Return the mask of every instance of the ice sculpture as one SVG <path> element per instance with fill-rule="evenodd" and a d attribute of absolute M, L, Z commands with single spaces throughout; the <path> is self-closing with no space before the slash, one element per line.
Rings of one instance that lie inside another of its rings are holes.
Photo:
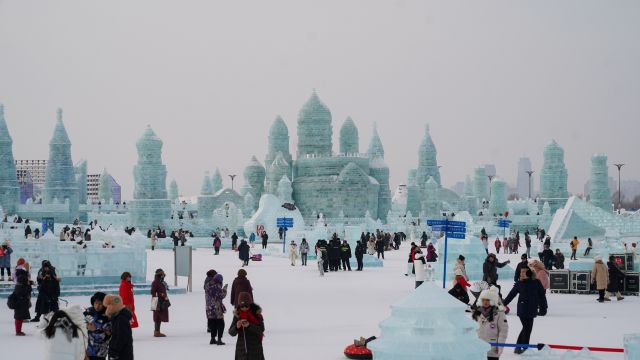
<path fill-rule="evenodd" d="M 56 218 L 56 222 L 71 222 L 78 217 L 79 201 L 79 191 L 75 175 L 75 171 L 71 156 L 71 144 L 62 120 L 62 109 L 57 109 L 57 122 L 55 127 L 53 136 L 50 142 L 50 152 L 46 170 L 44 190 L 44 204 L 53 204 L 55 199 L 64 202 L 69 201 L 69 211 L 65 214 L 61 214 Z"/>
<path fill-rule="evenodd" d="M 251 186 L 250 190 L 255 199 L 259 199 L 264 191 L 265 176 L 266 172 L 265 168 L 260 163 L 254 155 L 249 164 L 245 168 L 243 174 L 245 182 Z"/>
<path fill-rule="evenodd" d="M 430 134 L 429 125 L 425 125 L 425 130 L 424 137 L 420 146 L 418 156 L 419 156 L 419 160 L 416 177 L 417 185 L 423 190 L 429 177 L 433 177 L 439 187 L 441 183 L 440 174 L 436 159 L 437 153 L 436 149 Z"/>
<path fill-rule="evenodd" d="M 451 286 L 451 282 L 454 277 L 453 271 L 455 267 L 456 261 L 459 255 L 465 256 L 465 263 L 468 277 L 472 281 L 480 281 L 483 277 L 483 264 L 487 256 L 483 244 L 477 236 L 467 233 L 465 239 L 455 239 L 449 238 L 447 242 L 447 287 Z M 436 280 L 441 284 L 443 272 L 444 256 L 444 237 L 437 242 L 439 258 L 436 267 Z"/>
<path fill-rule="evenodd" d="M 601 358 L 597 356 L 586 348 L 578 351 L 576 350 L 554 350 L 546 346 L 539 351 L 532 349 L 522 354 L 522 359 L 533 360 L 537 359 L 542 360 L 569 360 L 573 359 L 588 360 L 600 360 Z"/>
<path fill-rule="evenodd" d="M 211 178 L 212 191 L 214 194 L 221 190 L 223 187 L 223 182 L 221 174 L 218 168 L 217 167 Z"/>
<path fill-rule="evenodd" d="M 20 201 L 20 189 L 16 174 L 16 168 L 12 150 L 12 146 L 13 142 L 8 130 L 4 116 L 4 106 L 0 103 L 0 204 L 5 214 L 14 214 Z"/>
<path fill-rule="evenodd" d="M 353 121 L 351 117 L 347 117 L 342 126 L 340 130 L 340 154 L 355 154 L 359 153 L 359 141 L 358 130 Z"/>
<path fill-rule="evenodd" d="M 111 178 L 105 168 L 100 177 L 99 183 L 98 196 L 100 201 L 104 204 L 108 204 L 112 203 L 112 191 Z"/>
<path fill-rule="evenodd" d="M 202 184 L 200 194 L 203 195 L 213 195 L 214 191 L 213 193 L 212 183 L 210 179 L 209 174 L 210 173 L 206 172 L 205 173 Z"/>
<path fill-rule="evenodd" d="M 486 354 L 490 347 L 487 343 L 478 339 L 476 334 L 477 324 L 466 315 L 464 305 L 432 282 L 425 282 L 409 295 L 391 306 L 391 316 L 380 323 L 381 336 L 367 345 L 373 351 L 373 360 L 417 360 L 428 359 L 451 360 L 486 360 Z"/>
<path fill-rule="evenodd" d="M 440 215 L 441 205 L 439 198 L 439 186 L 433 177 L 429 177 L 425 185 L 424 192 L 424 196 L 422 204 L 422 212 L 427 218 L 432 219 L 439 215 Z"/>
<path fill-rule="evenodd" d="M 79 204 L 87 204 L 87 160 L 81 160 L 76 164 L 75 168 L 76 180 L 78 185 L 79 193 Z"/>
<path fill-rule="evenodd" d="M 332 118 L 331 113 L 327 106 L 321 101 L 314 90 L 311 96 L 298 113 L 297 128 L 298 143 L 297 146 L 297 158 L 299 159 L 309 155 L 316 156 L 330 156 L 332 153 Z"/>
<path fill-rule="evenodd" d="M 625 334 L 623 340 L 625 352 L 626 359 L 640 359 L 640 334 L 636 333 L 637 334 Z"/>
<path fill-rule="evenodd" d="M 168 194 L 169 199 L 173 202 L 175 203 L 178 200 L 179 196 L 179 192 L 178 185 L 175 179 L 173 179 L 170 184 Z"/>
<path fill-rule="evenodd" d="M 474 195 L 473 183 L 470 176 L 468 174 L 465 179 L 464 188 L 464 200 L 465 210 L 466 210 L 473 214 L 476 214 L 478 206 L 477 203 L 477 199 Z"/>
<path fill-rule="evenodd" d="M 590 203 L 607 211 L 611 210 L 611 196 L 608 184 L 608 175 L 607 156 L 603 154 L 594 154 L 591 159 L 591 170 Z"/>
<path fill-rule="evenodd" d="M 507 204 L 506 193 L 507 189 L 505 181 L 499 178 L 494 178 L 491 184 L 491 190 L 490 209 L 489 207 L 490 214 L 504 214 L 507 210 Z"/>
<path fill-rule="evenodd" d="M 282 217 L 286 217 L 293 218 L 294 224 L 290 231 L 303 231 L 305 226 L 304 221 L 300 212 L 298 209 L 292 210 L 282 207 L 283 201 L 274 195 L 270 194 L 264 194 L 261 198 L 257 210 L 249 220 L 244 223 L 244 230 L 246 234 L 250 234 L 251 232 L 255 232 L 258 225 L 264 226 L 264 230 L 268 233 L 269 237 L 275 241 L 277 241 L 278 237 L 277 218 Z"/>
<path fill-rule="evenodd" d="M 290 165 L 289 165 L 281 152 L 279 152 L 273 162 L 269 167 L 266 178 L 266 185 L 265 192 L 272 194 L 277 195 L 279 181 L 281 180 L 283 176 L 288 176 L 290 173 Z"/>
<path fill-rule="evenodd" d="M 553 139 L 549 144 L 545 146 L 544 153 L 544 160 L 540 175 L 540 200 L 549 202 L 552 213 L 564 205 L 569 196 L 567 189 L 568 174 L 564 162 L 564 150 Z"/>
<path fill-rule="evenodd" d="M 162 221 L 170 218 L 171 212 L 171 200 L 167 199 L 166 180 L 166 167 L 162 162 L 161 154 L 163 142 L 156 135 L 149 125 L 143 135 L 136 143 L 138 154 L 138 161 L 134 168 L 134 197 L 130 204 L 131 223 L 141 231 L 156 227 L 164 222 Z"/>
<path fill-rule="evenodd" d="M 281 116 L 277 116 L 271 126 L 268 139 L 268 151 L 265 160 L 265 164 L 267 175 L 270 169 L 269 168 L 275 159 L 278 153 L 281 153 L 285 160 L 290 166 L 289 172 L 287 174 L 290 178 L 291 174 L 292 156 L 289 149 L 289 138 L 288 129 L 284 121 Z"/>
<path fill-rule="evenodd" d="M 474 169 L 474 175 L 473 182 L 474 194 L 478 200 L 482 201 L 485 200 L 489 200 L 488 191 L 489 187 L 489 183 L 485 167 L 481 166 Z"/>

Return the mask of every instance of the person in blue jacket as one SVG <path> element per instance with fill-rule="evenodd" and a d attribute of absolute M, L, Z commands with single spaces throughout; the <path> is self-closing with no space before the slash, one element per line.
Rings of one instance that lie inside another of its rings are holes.
<path fill-rule="evenodd" d="M 548 306 L 545 294 L 545 290 L 539 280 L 533 278 L 533 272 L 528 268 L 522 268 L 520 274 L 520 281 L 515 283 L 512 289 L 504 300 L 505 307 L 518 295 L 517 314 L 522 324 L 522 329 L 517 340 L 517 344 L 529 344 L 531 334 L 533 326 L 534 320 L 538 315 L 542 316 L 546 315 Z M 527 348 L 521 348 L 517 347 L 514 352 L 521 355 Z"/>

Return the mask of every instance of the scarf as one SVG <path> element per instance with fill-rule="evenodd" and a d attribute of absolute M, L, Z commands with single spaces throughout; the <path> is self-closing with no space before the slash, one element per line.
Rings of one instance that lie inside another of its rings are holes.
<path fill-rule="evenodd" d="M 244 310 L 238 310 L 238 318 L 242 320 L 246 320 L 251 324 L 258 326 L 260 323 L 261 317 L 262 319 L 261 315 L 257 315 L 255 314 L 250 310 L 242 311 Z M 261 342 L 264 336 L 264 333 L 260 333 L 260 340 Z"/>

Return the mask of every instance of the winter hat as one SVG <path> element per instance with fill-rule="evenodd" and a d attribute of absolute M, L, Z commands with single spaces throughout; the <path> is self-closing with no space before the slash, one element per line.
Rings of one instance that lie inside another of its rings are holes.
<path fill-rule="evenodd" d="M 594 259 L 597 263 L 597 261 L 602 261 L 602 257 L 598 255 L 599 256 L 595 256 Z"/>
<path fill-rule="evenodd" d="M 155 270 L 155 275 L 157 275 L 163 273 L 164 273 L 163 269 L 159 268 Z"/>
<path fill-rule="evenodd" d="M 23 265 L 26 263 L 25 259 L 23 258 L 19 258 L 16 265 L 18 266 Z"/>
<path fill-rule="evenodd" d="M 93 307 L 93 304 L 96 302 L 94 301 L 99 301 L 103 302 L 105 297 L 106 297 L 106 294 L 102 292 L 96 292 L 90 299 L 90 303 Z"/>
<path fill-rule="evenodd" d="M 240 277 L 246 277 L 247 275 L 247 274 L 246 270 L 243 269 L 239 269 L 237 274 L 239 278 Z"/>
<path fill-rule="evenodd" d="M 464 261 L 465 259 L 466 258 L 462 255 L 459 255 L 458 260 Z"/>
<path fill-rule="evenodd" d="M 207 271 L 206 276 L 209 277 L 214 277 L 217 273 L 218 272 L 213 269 L 211 269 Z"/>
<path fill-rule="evenodd" d="M 527 260 L 528 258 L 526 253 L 524 253 L 521 255 L 521 259 L 523 260 Z"/>
<path fill-rule="evenodd" d="M 498 290 L 495 286 L 490 286 L 490 288 L 482 291 L 478 299 L 481 301 L 484 299 L 488 299 L 490 301 L 490 305 L 493 306 L 497 306 L 500 311 L 504 311 L 504 307 L 501 303 Z"/>
<path fill-rule="evenodd" d="M 241 292 L 238 296 L 237 306 L 239 307 L 246 306 L 253 304 L 253 300 L 251 294 L 247 292 Z"/>
<path fill-rule="evenodd" d="M 213 278 L 213 282 L 216 283 L 222 284 L 223 280 L 223 276 L 220 274 L 216 274 Z"/>

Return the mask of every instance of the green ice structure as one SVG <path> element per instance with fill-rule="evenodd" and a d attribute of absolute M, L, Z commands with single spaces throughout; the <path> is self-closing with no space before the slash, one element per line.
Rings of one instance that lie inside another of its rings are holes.
<path fill-rule="evenodd" d="M 134 193 L 133 200 L 130 204 L 131 223 L 140 230 L 144 231 L 162 224 L 165 219 L 169 219 L 171 214 L 171 200 L 168 199 L 166 187 L 166 167 L 162 162 L 161 156 L 163 143 L 156 135 L 149 125 L 143 135 L 136 143 L 138 154 L 138 161 L 134 168 Z"/>
<path fill-rule="evenodd" d="M 178 200 L 179 196 L 179 190 L 178 185 L 175 179 L 171 181 L 168 192 L 169 200 L 170 198 L 171 202 L 175 202 Z"/>
<path fill-rule="evenodd" d="M 489 208 L 490 214 L 504 214 L 507 210 L 507 202 L 506 193 L 507 189 L 506 182 L 499 178 L 494 178 L 491 184 L 491 191 L 490 206 Z"/>
<path fill-rule="evenodd" d="M 50 142 L 50 152 L 45 175 L 44 196 L 43 204 L 47 205 L 59 203 L 68 203 L 69 211 L 65 213 L 60 213 L 55 216 L 56 222 L 65 222 L 69 223 L 78 218 L 79 202 L 79 190 L 75 175 L 75 169 L 73 165 L 71 154 L 71 143 L 62 120 L 62 109 L 57 109 L 57 122 L 55 127 L 53 136 Z"/>
<path fill-rule="evenodd" d="M 268 139 L 268 151 L 265 160 L 265 170 L 268 172 L 271 165 L 279 154 L 281 154 L 290 167 L 286 176 L 291 177 L 291 167 L 293 162 L 289 147 L 289 134 L 287 126 L 281 116 L 277 116 L 271 126 Z"/>
<path fill-rule="evenodd" d="M 481 166 L 474 169 L 473 186 L 473 192 L 476 197 L 479 201 L 485 200 L 489 200 L 488 187 L 489 189 L 489 183 L 485 167 Z"/>
<path fill-rule="evenodd" d="M 551 208 L 552 214 L 558 209 L 564 206 L 569 196 L 567 188 L 568 176 L 567 170 L 564 163 L 564 150 L 553 139 L 549 144 L 545 146 L 544 153 L 544 159 L 543 166 L 540 173 L 540 203 L 548 202 Z"/>
<path fill-rule="evenodd" d="M 112 196 L 112 186 L 110 176 L 106 169 L 104 169 L 100 177 L 99 188 L 98 196 L 100 201 L 104 204 L 108 204 L 112 202 L 113 197 Z"/>
<path fill-rule="evenodd" d="M 359 139 L 358 130 L 354 122 L 351 117 L 347 117 L 340 130 L 340 154 L 355 154 L 359 153 Z"/>
<path fill-rule="evenodd" d="M 0 205 L 5 214 L 15 214 L 17 207 L 20 202 L 20 189 L 16 174 L 16 168 L 12 150 L 12 146 L 13 142 L 8 130 L 4 116 L 4 106 L 0 103 Z"/>
<path fill-rule="evenodd" d="M 297 128 L 298 143 L 297 148 L 297 158 L 299 159 L 308 156 L 332 156 L 332 117 L 329 109 L 319 98 L 317 94 L 314 90 L 310 98 L 303 106 L 298 113 Z"/>
<path fill-rule="evenodd" d="M 417 185 L 422 189 L 424 189 L 429 178 L 432 177 L 439 186 L 441 185 L 441 179 L 436 157 L 437 153 L 435 146 L 430 134 L 430 130 L 428 125 L 425 125 L 425 130 L 424 137 L 420 145 L 419 152 L 419 160 L 416 177 Z"/>
<path fill-rule="evenodd" d="M 251 187 L 248 190 L 252 195 L 256 201 L 258 202 L 264 191 L 264 186 L 265 182 L 266 172 L 265 168 L 260 163 L 254 155 L 247 167 L 245 167 L 243 174 L 245 182 Z M 256 203 L 254 209 L 258 208 Z"/>
<path fill-rule="evenodd" d="M 219 191 L 223 189 L 223 182 L 222 177 L 220 171 L 216 168 L 211 178 L 211 181 L 213 193 L 217 193 Z"/>
<path fill-rule="evenodd" d="M 608 175 L 607 156 L 603 154 L 594 154 L 591 159 L 591 175 L 590 198 L 590 202 L 594 205 L 607 211 L 611 210 L 611 196 L 608 184 Z"/>
<path fill-rule="evenodd" d="M 417 174 L 417 169 L 411 169 L 408 171 L 407 182 L 407 202 L 406 211 L 416 215 L 420 214 L 421 208 L 421 201 L 420 190 L 417 184 L 416 178 Z"/>
<path fill-rule="evenodd" d="M 76 164 L 75 169 L 76 178 L 78 186 L 79 192 L 79 204 L 86 204 L 87 200 L 87 160 L 81 160 Z"/>

